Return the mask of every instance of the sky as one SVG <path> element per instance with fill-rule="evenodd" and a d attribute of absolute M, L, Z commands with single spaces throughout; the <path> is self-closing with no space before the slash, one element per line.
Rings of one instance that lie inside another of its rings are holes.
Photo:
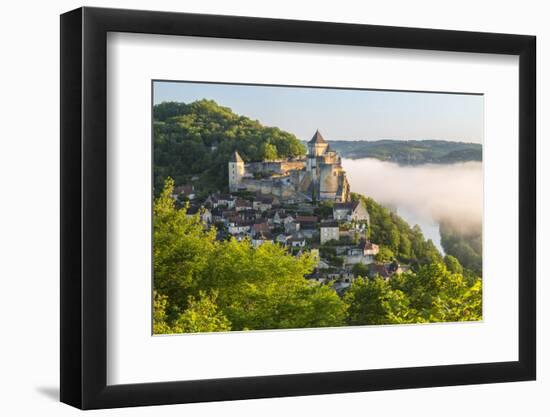
<path fill-rule="evenodd" d="M 383 139 L 412 140 L 432 139 L 483 143 L 483 95 L 388 91 L 337 89 L 204 83 L 154 81 L 154 102 L 175 101 L 188 103 L 205 98 L 214 100 L 219 104 L 230 108 L 236 113 L 259 121 L 265 126 L 275 126 L 292 133 L 302 140 L 309 140 L 318 128 L 326 140 L 376 140 Z"/>

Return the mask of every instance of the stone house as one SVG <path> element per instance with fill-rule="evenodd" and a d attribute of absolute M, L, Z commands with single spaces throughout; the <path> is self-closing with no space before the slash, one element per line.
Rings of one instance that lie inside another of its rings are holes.
<path fill-rule="evenodd" d="M 196 194 L 193 185 L 182 185 L 174 187 L 171 197 L 172 196 L 173 199 L 177 200 L 181 197 L 186 198 L 189 200 L 193 200 L 195 198 Z"/>
<path fill-rule="evenodd" d="M 315 216 L 297 216 L 296 221 L 299 225 L 299 231 L 308 238 L 311 239 L 318 236 L 318 218 Z"/>
<path fill-rule="evenodd" d="M 208 225 L 212 224 L 213 218 L 211 211 L 208 208 L 196 206 L 190 206 L 187 210 L 186 215 L 189 217 L 199 214 L 200 218 L 203 223 L 203 224 Z"/>
<path fill-rule="evenodd" d="M 252 225 L 251 232 L 252 233 L 266 233 L 270 232 L 270 228 L 266 220 L 262 222 L 256 222 Z"/>
<path fill-rule="evenodd" d="M 275 211 L 275 212 L 272 218 L 272 223 L 275 225 L 279 225 L 283 223 L 283 217 L 280 213 L 279 211 Z"/>
<path fill-rule="evenodd" d="M 254 209 L 253 208 L 253 204 L 250 201 L 242 199 L 237 199 L 235 203 L 235 210 L 239 212 L 241 211 Z"/>
<path fill-rule="evenodd" d="M 220 207 L 225 207 L 229 209 L 233 209 L 235 206 L 236 198 L 230 195 L 214 195 L 209 197 L 208 201 L 213 205 L 211 206 L 215 208 Z"/>
<path fill-rule="evenodd" d="M 228 232 L 232 235 L 236 235 L 242 233 L 249 233 L 251 229 L 252 223 L 250 222 L 237 221 L 233 222 L 228 222 L 227 227 Z"/>
<path fill-rule="evenodd" d="M 365 221 L 368 223 L 370 220 L 368 212 L 361 201 L 353 201 L 353 202 L 341 203 L 335 203 L 333 207 L 333 216 L 334 220 L 351 222 L 356 221 Z"/>
<path fill-rule="evenodd" d="M 320 243 L 323 244 L 331 240 L 338 241 L 340 236 L 339 228 L 339 224 L 335 220 L 330 222 L 325 222 L 321 223 L 320 228 Z"/>
<path fill-rule="evenodd" d="M 305 247 L 306 243 L 306 238 L 303 236 L 293 236 L 289 241 L 291 247 L 301 247 L 301 248 Z"/>
<path fill-rule="evenodd" d="M 349 248 L 346 253 L 344 257 L 344 263 L 347 265 L 352 265 L 360 263 L 367 265 L 373 263 L 375 259 L 375 255 L 380 251 L 378 245 L 374 244 L 369 241 L 362 240 L 357 246 Z"/>
<path fill-rule="evenodd" d="M 261 213 L 256 210 L 252 209 L 248 209 L 246 210 L 240 210 L 239 214 L 242 220 L 247 221 L 251 221 L 259 219 L 261 217 Z"/>
<path fill-rule="evenodd" d="M 300 231 L 300 223 L 293 221 L 289 222 L 285 222 L 285 233 L 290 234 Z"/>
<path fill-rule="evenodd" d="M 293 236 L 289 235 L 281 233 L 282 234 L 277 235 L 275 241 L 280 244 L 285 246 L 288 245 L 289 241 L 292 237 Z"/>
<path fill-rule="evenodd" d="M 263 244 L 268 243 L 273 243 L 273 239 L 272 235 L 268 232 L 260 231 L 261 232 L 256 232 L 252 237 L 252 245 L 256 248 L 257 248 Z"/>
<path fill-rule="evenodd" d="M 253 208 L 262 212 L 266 211 L 271 210 L 271 209 L 275 203 L 275 200 L 271 197 L 264 196 L 260 196 L 260 197 L 255 198 L 253 202 Z"/>

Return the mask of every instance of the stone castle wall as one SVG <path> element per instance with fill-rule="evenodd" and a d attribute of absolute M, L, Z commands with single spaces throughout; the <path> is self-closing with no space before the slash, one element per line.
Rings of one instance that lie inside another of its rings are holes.
<path fill-rule="evenodd" d="M 271 195 L 280 198 L 284 200 L 293 199 L 296 197 L 296 191 L 295 187 L 291 184 L 286 184 L 279 182 L 271 180 L 260 180 L 254 179 L 246 178 L 241 181 L 241 188 L 245 188 L 247 191 L 264 195 Z"/>
<path fill-rule="evenodd" d="M 309 201 L 314 200 L 330 200 L 342 202 L 349 201 L 349 186 L 346 175 L 341 166 L 341 159 L 338 153 L 330 149 L 328 144 L 317 131 L 314 137 L 308 144 L 307 166 L 305 159 L 254 162 L 246 163 L 239 157 L 244 173 L 235 173 L 235 168 L 230 165 L 230 189 L 235 187 L 235 183 L 238 182 L 237 189 L 245 189 L 251 192 L 279 197 L 284 200 Z"/>
<path fill-rule="evenodd" d="M 319 193 L 320 199 L 334 199 L 338 190 L 338 182 L 340 171 L 336 166 L 328 164 L 324 164 L 320 166 Z"/>
<path fill-rule="evenodd" d="M 299 170 L 305 168 L 305 161 L 298 160 L 294 161 L 272 161 L 252 162 L 246 164 L 246 171 L 253 174 L 256 173 L 261 173 L 284 174 L 290 171 L 295 170 Z"/>

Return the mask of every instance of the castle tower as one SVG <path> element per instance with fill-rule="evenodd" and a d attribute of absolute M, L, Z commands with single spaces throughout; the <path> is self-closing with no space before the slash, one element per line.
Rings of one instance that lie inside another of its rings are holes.
<path fill-rule="evenodd" d="M 322 136 L 318 129 L 312 138 L 308 143 L 308 156 L 314 156 L 312 157 L 322 156 L 325 152 L 328 146 L 328 144 Z"/>
<path fill-rule="evenodd" d="M 235 151 L 230 159 L 228 163 L 229 177 L 229 190 L 232 192 L 237 191 L 243 177 L 245 173 L 245 164 L 243 160 L 237 151 Z"/>
<path fill-rule="evenodd" d="M 332 164 L 324 164 L 324 163 L 320 165 L 319 174 L 319 200 L 335 200 L 338 189 L 340 174 L 340 168 Z"/>
<path fill-rule="evenodd" d="M 328 148 L 328 144 L 322 136 L 318 129 L 312 138 L 308 143 L 308 148 L 307 163 L 306 167 L 307 171 L 311 172 L 315 182 L 318 178 L 317 165 L 318 167 L 318 157 L 323 156 Z"/>

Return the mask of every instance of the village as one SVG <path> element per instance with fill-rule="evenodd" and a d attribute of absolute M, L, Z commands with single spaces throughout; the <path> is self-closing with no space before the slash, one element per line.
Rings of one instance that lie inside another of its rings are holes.
<path fill-rule="evenodd" d="M 308 144 L 308 153 L 305 160 L 253 162 L 246 164 L 236 150 L 228 164 L 229 193 L 214 193 L 199 199 L 193 185 L 186 184 L 175 187 L 172 197 L 181 205 L 187 205 L 187 216 L 199 215 L 206 228 L 216 227 L 218 240 L 235 239 L 239 241 L 246 239 L 256 248 L 264 244 L 276 244 L 284 246 L 292 255 L 299 256 L 307 251 L 313 255 L 316 263 L 314 271 L 305 278 L 331 285 L 341 296 L 358 276 L 369 277 L 380 276 L 387 279 L 408 269 L 393 260 L 378 261 L 379 245 L 368 240 L 369 214 L 362 201 L 351 201 L 349 185 L 338 154 L 331 149 L 318 130 Z"/>

